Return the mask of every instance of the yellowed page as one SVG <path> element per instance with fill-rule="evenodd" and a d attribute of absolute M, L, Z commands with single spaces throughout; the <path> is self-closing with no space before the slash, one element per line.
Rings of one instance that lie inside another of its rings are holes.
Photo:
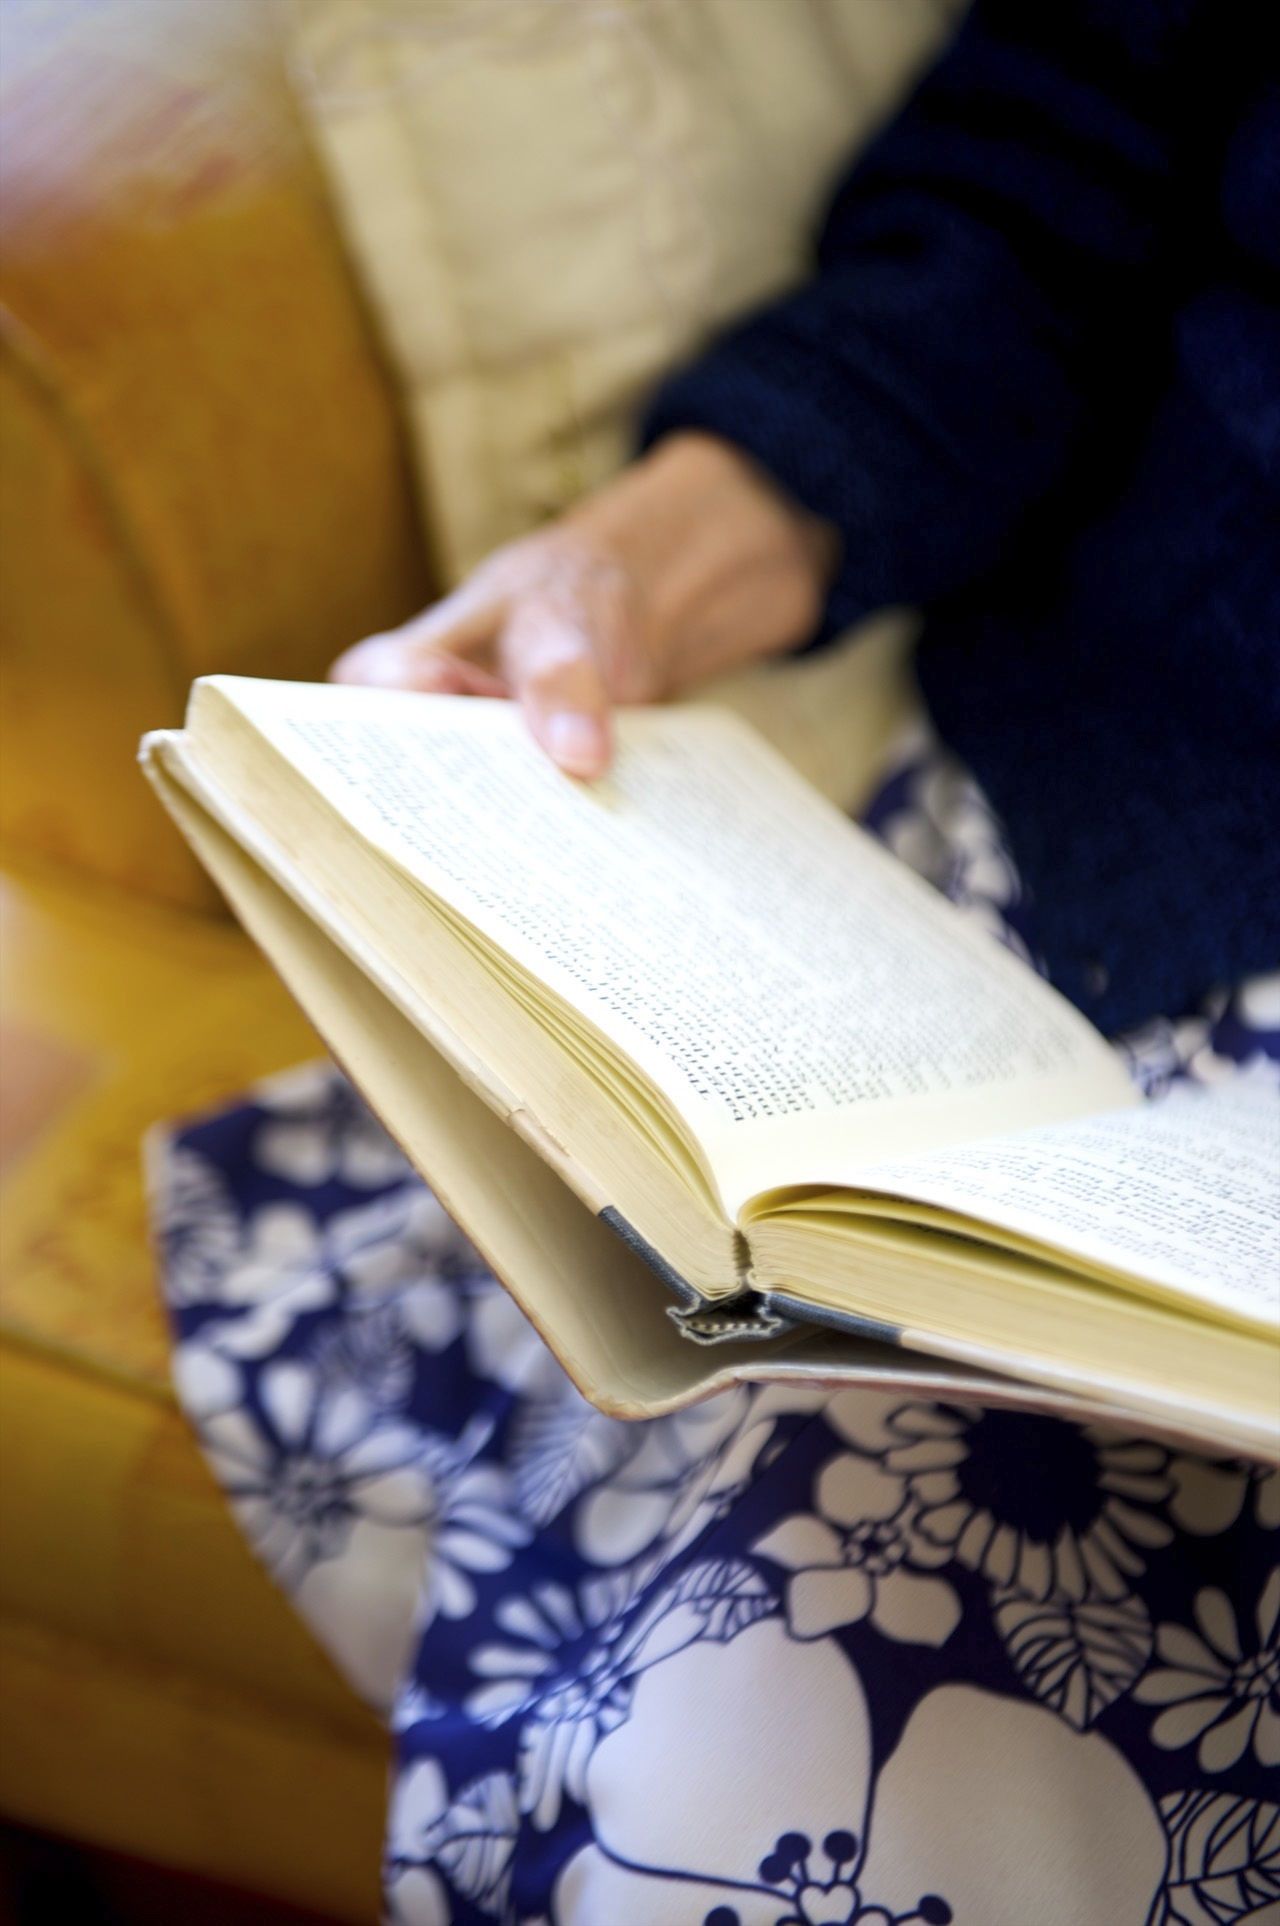
<path fill-rule="evenodd" d="M 559 1029 L 547 1004 L 535 1008 L 497 975 L 441 910 L 411 890 L 395 867 L 372 856 L 348 824 L 328 818 L 311 793 L 290 782 L 283 765 L 257 754 L 253 807 L 234 799 L 213 779 L 183 732 L 157 732 L 143 743 L 143 766 L 172 809 L 179 793 L 216 821 L 342 950 L 417 1032 L 429 1040 L 482 1098 L 593 1210 L 615 1209 L 700 1292 L 709 1295 L 734 1291 L 741 1270 L 736 1240 L 678 1138 L 663 1132 L 656 1112 L 639 1115 L 608 1064 L 586 1061 Z"/>
<path fill-rule="evenodd" d="M 924 1157 L 872 1163 L 862 1173 L 867 1189 L 923 1203 L 972 1221 L 977 1235 L 988 1225 L 1154 1290 L 1199 1311 L 1280 1335 L 1280 1091 L 1269 1078 L 1241 1074 L 1207 1088 L 1179 1086 L 1157 1103 L 931 1152 Z M 1280 1356 L 1276 1368 L 1276 1405 L 1280 1415 Z"/>
<path fill-rule="evenodd" d="M 243 714 L 362 837 L 587 1020 L 669 1100 L 703 1150 L 729 1216 L 764 1185 L 853 1181 L 869 1150 L 946 1142 L 1126 1102 L 1129 1087 L 1117 1060 L 1079 1014 L 817 796 L 746 727 L 713 710 L 631 711 L 620 716 L 617 768 L 593 787 L 570 782 L 534 748 L 508 704 L 214 677 L 197 688 L 191 722 L 198 749 L 202 701 L 223 699 Z"/>
<path fill-rule="evenodd" d="M 404 1016 L 379 988 L 200 805 L 165 762 L 162 746 L 153 739 L 147 772 L 180 827 L 245 925 L 415 1164 L 428 1171 L 437 1194 L 467 1231 L 589 1396 L 625 1416 L 643 1415 L 690 1396 L 713 1362 L 680 1336 L 667 1314 L 673 1301 L 650 1270 L 556 1174 L 543 1152 L 522 1141 L 522 1116 L 491 1089 L 476 1095 L 476 1066 L 467 1062 L 467 1077 Z M 454 1038 L 441 1039 L 455 1058 L 462 1054 Z M 729 1363 L 748 1355 L 740 1345 Z"/>
<path fill-rule="evenodd" d="M 1149 1413 L 1165 1425 L 1181 1420 L 1221 1448 L 1274 1456 L 1280 1448 L 1280 1350 L 1260 1332 L 1190 1314 L 1180 1306 L 1082 1280 L 1070 1267 L 884 1219 L 849 1220 L 836 1199 L 810 1198 L 807 1210 L 770 1217 L 753 1236 L 753 1248 L 764 1277 L 796 1282 L 776 1300 L 789 1308 L 812 1305 L 894 1329 L 902 1346 L 970 1362 Z"/>
<path fill-rule="evenodd" d="M 758 732 L 811 787 L 847 813 L 858 811 L 870 800 L 892 754 L 908 729 L 921 723 L 924 708 L 910 666 L 911 649 L 919 629 L 918 618 L 906 610 L 888 610 L 874 616 L 825 649 L 804 656 L 756 663 L 708 682 L 678 700 L 726 708 Z"/>

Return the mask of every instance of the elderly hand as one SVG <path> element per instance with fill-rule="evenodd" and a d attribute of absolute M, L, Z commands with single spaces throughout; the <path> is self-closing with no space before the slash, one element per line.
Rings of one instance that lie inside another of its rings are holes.
<path fill-rule="evenodd" d="M 494 553 L 457 590 L 395 631 L 369 638 L 344 654 L 330 672 L 337 681 L 449 693 L 511 696 L 518 702 L 535 738 L 568 774 L 588 779 L 604 773 L 611 755 L 610 706 L 659 699 L 731 667 L 794 647 L 814 631 L 835 560 L 835 534 L 784 497 L 751 461 L 728 444 L 706 434 L 675 434 L 557 522 Z"/>

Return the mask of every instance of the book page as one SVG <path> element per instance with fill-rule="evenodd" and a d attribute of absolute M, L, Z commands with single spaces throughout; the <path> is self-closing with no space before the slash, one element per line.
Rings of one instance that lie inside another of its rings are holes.
<path fill-rule="evenodd" d="M 981 1220 L 1117 1273 L 1142 1280 L 1231 1318 L 1280 1330 L 1280 1089 L 1266 1077 L 1244 1073 L 1209 1087 L 1178 1085 L 1160 1102 L 872 1166 L 863 1173 L 865 1186 Z"/>
<path fill-rule="evenodd" d="M 845 1164 L 852 1120 L 907 1110 L 918 1142 L 926 1103 L 945 1137 L 971 1131 L 974 1100 L 1001 1098 L 988 1129 L 1125 1101 L 1126 1078 L 1110 1051 L 1071 1007 L 803 785 L 747 728 L 713 711 L 628 711 L 618 717 L 618 760 L 608 779 L 588 787 L 563 777 L 529 740 L 513 708 L 502 703 L 214 678 L 207 685 L 231 700 L 360 834 L 610 1039 L 663 1091 L 724 1171 L 723 1147 L 751 1139 L 762 1155 L 745 1159 L 752 1181 L 791 1182 L 805 1172 L 805 1155 L 779 1163 L 779 1145 L 815 1142 L 798 1124 L 821 1123 L 822 1179 Z"/>

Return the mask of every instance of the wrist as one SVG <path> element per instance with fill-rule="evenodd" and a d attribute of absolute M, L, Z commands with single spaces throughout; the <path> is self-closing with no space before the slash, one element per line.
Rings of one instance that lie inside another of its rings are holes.
<path fill-rule="evenodd" d="M 816 629 L 839 558 L 836 532 L 793 502 L 749 456 L 719 436 L 681 430 L 667 436 L 571 514 L 569 520 L 616 559 L 634 586 L 665 686 L 679 687 L 748 660 L 796 647 Z"/>

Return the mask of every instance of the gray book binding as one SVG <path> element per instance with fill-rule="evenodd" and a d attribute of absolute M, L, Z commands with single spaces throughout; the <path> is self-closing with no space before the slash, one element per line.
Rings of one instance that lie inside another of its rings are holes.
<path fill-rule="evenodd" d="M 805 1324 L 823 1326 L 879 1343 L 902 1344 L 902 1332 L 898 1327 L 849 1312 L 826 1309 L 777 1291 L 762 1292 L 745 1284 L 726 1297 L 705 1299 L 618 1210 L 608 1206 L 598 1215 L 629 1248 L 642 1258 L 678 1302 L 668 1308 L 668 1315 L 686 1339 L 705 1346 L 742 1339 L 767 1340 Z"/>

